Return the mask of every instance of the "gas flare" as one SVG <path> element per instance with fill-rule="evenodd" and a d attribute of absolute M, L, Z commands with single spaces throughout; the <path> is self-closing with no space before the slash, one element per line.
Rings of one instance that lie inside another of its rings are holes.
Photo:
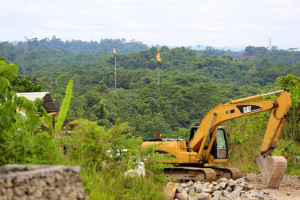
<path fill-rule="evenodd" d="M 116 54 L 116 49 L 114 47 L 114 51 L 113 49 L 115 56 Z"/>
<path fill-rule="evenodd" d="M 159 63 L 161 60 L 162 60 L 160 56 L 160 52 L 158 51 L 161 49 L 157 49 L 158 53 L 157 53 L 156 57 Z"/>

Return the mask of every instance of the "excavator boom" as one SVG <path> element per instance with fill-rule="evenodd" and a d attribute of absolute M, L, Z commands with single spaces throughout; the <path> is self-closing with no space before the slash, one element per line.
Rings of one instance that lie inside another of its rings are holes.
<path fill-rule="evenodd" d="M 288 112 L 291 106 L 291 97 L 288 89 L 278 91 L 265 94 L 261 94 L 250 97 L 232 101 L 220 105 L 211 110 L 203 119 L 195 135 L 190 141 L 188 145 L 191 150 L 198 151 L 199 160 L 206 161 L 208 158 L 207 152 L 211 151 L 210 147 L 213 141 L 211 141 L 208 149 L 204 152 L 204 145 L 209 135 L 213 133 L 217 126 L 218 126 L 225 121 L 269 110 L 271 110 L 271 112 L 261 148 L 261 155 L 256 158 L 256 163 L 261 171 L 266 186 L 270 188 L 278 188 L 284 176 L 287 166 L 287 162 L 285 158 L 281 156 L 273 156 L 272 152 L 276 147 L 276 143 L 285 122 L 288 116 Z M 278 93 L 282 93 L 276 100 L 270 100 L 251 102 L 247 101 L 263 98 L 261 97 L 272 95 Z"/>
<path fill-rule="evenodd" d="M 279 136 L 282 128 L 287 118 L 291 103 L 290 93 L 289 93 L 288 89 L 278 91 L 265 94 L 260 94 L 253 96 L 237 100 L 230 101 L 225 104 L 222 104 L 209 111 L 202 121 L 197 131 L 193 137 L 188 144 L 188 147 L 193 150 L 198 152 L 199 157 L 203 159 L 203 148 L 208 136 L 213 133 L 216 128 L 222 123 L 229 120 L 242 117 L 260 112 L 271 110 L 271 114 L 268 123 L 263 142 L 261 148 L 261 154 L 266 154 L 271 155 L 272 151 L 276 146 L 276 143 Z M 261 99 L 262 97 L 272 95 L 278 93 L 282 94 L 275 100 L 268 100 L 252 102 L 248 102 L 248 101 L 257 99 Z"/>

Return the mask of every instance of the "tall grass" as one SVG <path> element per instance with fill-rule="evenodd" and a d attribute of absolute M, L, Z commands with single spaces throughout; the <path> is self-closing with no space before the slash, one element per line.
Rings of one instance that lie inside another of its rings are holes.
<path fill-rule="evenodd" d="M 82 166 L 82 171 L 81 175 L 83 184 L 86 192 L 90 195 L 90 199 L 145 199 L 164 199 L 163 192 L 163 185 L 166 180 L 162 172 L 164 165 L 160 164 L 163 157 L 155 153 L 153 148 L 142 151 L 140 147 L 141 139 L 133 137 L 127 124 L 116 125 L 109 129 L 104 129 L 106 127 L 98 126 L 96 122 L 92 122 L 85 120 L 79 120 L 75 123 L 79 124 L 72 133 L 63 140 L 66 147 L 66 154 L 65 158 L 66 164 L 78 165 Z M 141 176 L 133 175 L 133 177 L 124 175 L 129 169 L 133 169 L 137 167 L 137 161 L 145 159 L 146 176 Z M 118 154 L 122 149 L 126 149 L 122 154 Z"/>
<path fill-rule="evenodd" d="M 229 143 L 229 165 L 240 168 L 242 171 L 251 172 L 260 172 L 258 168 L 255 163 L 255 158 L 259 156 L 262 143 L 269 115 L 268 113 L 260 113 L 255 115 L 249 116 L 242 118 L 236 119 L 226 123 L 225 124 L 227 130 L 230 134 Z M 282 131 L 282 133 L 277 142 L 277 146 L 273 152 L 274 155 L 283 156 L 287 159 L 287 174 L 296 175 L 300 175 L 300 159 L 299 161 L 300 150 L 299 143 L 292 139 L 287 137 L 285 133 L 288 129 L 288 124 L 286 124 Z"/>
<path fill-rule="evenodd" d="M 229 165 L 237 166 L 244 171 L 255 171 L 259 172 L 259 170 L 256 166 L 254 160 L 259 154 L 270 113 L 267 112 L 252 115 L 226 122 L 227 132 L 232 133 L 229 142 L 230 149 L 229 156 Z M 272 91 L 288 88 L 291 95 L 291 108 L 289 111 L 289 116 L 282 130 L 277 143 L 277 147 L 273 152 L 273 154 L 283 156 L 287 159 L 287 171 L 286 173 L 294 175 L 300 175 L 300 123 L 300 115 L 299 111 L 300 101 L 299 94 L 300 96 L 300 78 L 296 77 L 291 74 L 285 75 L 287 76 L 277 78 L 276 87 Z M 270 98 L 276 98 L 275 95 Z"/>

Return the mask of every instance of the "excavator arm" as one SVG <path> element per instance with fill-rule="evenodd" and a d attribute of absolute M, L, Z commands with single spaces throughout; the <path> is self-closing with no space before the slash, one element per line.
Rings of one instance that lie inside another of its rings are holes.
<path fill-rule="evenodd" d="M 266 111 L 271 110 L 271 113 L 268 124 L 265 134 L 261 149 L 261 154 L 265 154 L 267 153 L 270 155 L 275 146 L 280 133 L 283 126 L 286 120 L 291 104 L 290 92 L 286 89 L 270 93 L 257 95 L 237 100 L 230 101 L 225 104 L 221 104 L 210 111 L 203 119 L 197 131 L 194 136 L 190 141 L 188 145 L 193 151 L 197 151 L 200 156 L 207 138 L 211 134 L 212 134 L 217 127 L 224 122 L 229 120 L 246 116 Z M 252 102 L 248 102 L 248 101 L 257 99 L 261 99 L 262 97 L 271 95 L 278 93 L 282 94 L 275 100 L 268 100 Z"/>
<path fill-rule="evenodd" d="M 286 161 L 284 157 L 278 157 L 272 156 L 272 152 L 276 145 L 277 140 L 288 115 L 288 112 L 291 106 L 291 100 L 289 90 L 287 89 L 265 94 L 261 94 L 237 100 L 230 101 L 224 104 L 221 104 L 210 111 L 203 119 L 197 131 L 188 144 L 188 148 L 192 151 L 197 152 L 200 161 L 206 162 L 208 159 L 210 151 L 216 135 L 215 129 L 222 123 L 228 120 L 266 111 L 271 110 L 271 114 L 268 123 L 261 149 L 261 156 L 256 159 L 257 164 L 261 170 L 263 176 L 268 179 L 267 184 L 270 187 L 277 188 L 284 174 L 286 167 Z M 276 94 L 277 93 L 282 93 L 276 100 L 250 101 L 252 100 L 261 99 L 265 96 Z M 213 135 L 207 150 L 204 150 L 205 143 L 209 135 Z M 273 175 L 279 171 L 281 172 L 281 175 Z M 273 177 L 277 177 L 275 181 Z"/>

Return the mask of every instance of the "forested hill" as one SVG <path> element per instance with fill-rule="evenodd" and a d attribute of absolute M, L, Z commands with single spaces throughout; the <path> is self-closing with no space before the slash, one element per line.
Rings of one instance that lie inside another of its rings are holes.
<path fill-rule="evenodd" d="M 133 40 L 127 42 L 126 39 L 101 39 L 100 42 L 90 40 L 89 42 L 80 40 L 70 40 L 64 41 L 54 35 L 52 38 L 45 38 L 40 40 L 36 38 L 29 39 L 24 42 L 20 41 L 18 42 L 14 42 L 14 47 L 26 50 L 43 49 L 63 50 L 71 52 L 78 52 L 82 51 L 89 52 L 95 52 L 104 51 L 111 52 L 114 48 L 118 49 L 118 53 L 127 54 L 125 53 L 136 52 L 148 49 L 149 47 L 141 42 Z M 7 50 L 12 47 L 10 47 L 12 43 L 4 42 L 3 41 L 2 45 L 6 44 Z"/>
<path fill-rule="evenodd" d="M 188 141 L 191 126 L 200 124 L 204 116 L 216 106 L 231 99 L 238 99 L 288 88 L 291 95 L 291 107 L 288 118 L 283 128 L 277 148 L 272 152 L 276 155 L 283 155 L 289 160 L 287 173 L 299 175 L 300 129 L 300 56 L 295 52 L 273 49 L 269 51 L 265 48 L 248 46 L 243 52 L 236 52 L 213 49 L 209 47 L 205 50 L 198 51 L 183 47 L 171 48 L 164 46 L 160 47 L 161 63 L 156 60 L 157 48 L 149 47 L 135 52 L 130 46 L 138 43 L 133 42 L 123 43 L 123 49 L 114 45 L 108 40 L 107 48 L 99 49 L 104 40 L 99 43 L 74 41 L 69 43 L 74 50 L 62 48 L 68 43 L 54 38 L 58 45 L 50 46 L 51 42 L 42 47 L 42 41 L 29 41 L 25 44 L 0 43 L 0 85 L 0 113 L 3 117 L 0 123 L 4 137 L 0 137 L 1 164 L 13 163 L 32 164 L 59 164 L 80 165 L 82 169 L 82 179 L 87 193 L 94 199 L 107 199 L 114 193 L 112 198 L 137 199 L 164 199 L 163 195 L 159 195 L 159 185 L 165 181 L 164 176 L 158 176 L 164 167 L 160 161 L 166 158 L 154 153 L 154 149 L 140 152 L 140 141 L 155 137 L 155 132 L 161 132 L 163 138 L 182 138 Z M 252 112 L 252 115 L 224 122 L 229 137 L 227 137 L 229 165 L 237 167 L 244 171 L 259 171 L 252 161 L 259 155 L 270 112 Z M 61 111 L 53 128 L 53 118 L 44 111 L 40 99 L 32 103 L 21 97 L 15 97 L 15 92 L 41 92 L 46 91 L 61 104 Z M 124 173 L 134 166 L 134 161 L 147 158 L 145 164 L 147 176 L 130 179 L 124 178 Z M 61 116 L 67 113 L 67 118 L 75 128 L 67 134 L 60 130 L 65 119 Z M 26 117 L 16 112 L 18 108 L 26 110 Z M 66 154 L 62 155 L 58 150 L 61 145 L 65 147 Z M 275 100 L 278 94 L 263 97 L 263 101 L 271 98 Z M 158 84 L 158 67 L 160 71 L 160 80 Z M 120 155 L 120 149 L 128 149 Z M 113 52 L 114 47 L 117 51 L 116 58 Z M 88 48 L 95 45 L 94 51 Z M 104 188 L 99 194 L 99 188 Z M 129 49 L 126 54 L 124 49 Z"/>
<path fill-rule="evenodd" d="M 81 69 L 90 64 L 99 63 L 100 57 L 113 55 L 113 49 L 117 49 L 117 54 L 126 56 L 127 54 L 134 53 L 138 53 L 142 59 L 146 59 L 146 62 L 143 61 L 143 65 L 149 66 L 151 64 L 149 60 L 155 58 L 155 54 L 156 50 L 153 47 L 152 49 L 143 43 L 132 40 L 128 42 L 124 39 L 103 39 L 99 42 L 95 41 L 88 42 L 79 40 L 64 41 L 54 36 L 50 39 L 46 38 L 39 40 L 36 38 L 29 39 L 25 42 L 16 42 L 12 43 L 6 42 L 0 42 L 0 56 L 3 56 L 8 61 L 15 63 L 20 66 L 19 74 L 25 75 L 34 72 L 40 71 L 41 66 L 46 63 L 50 63 L 61 66 L 60 68 L 64 69 L 71 65 Z M 281 63 L 294 65 L 300 61 L 300 53 L 294 49 L 290 50 L 280 50 L 274 47 L 270 50 L 264 47 L 247 46 L 244 51 L 236 52 L 229 50 L 228 51 L 216 49 L 208 45 L 205 50 L 192 50 L 189 48 L 182 47 L 174 48 L 175 50 L 171 52 L 181 56 L 178 50 L 179 50 L 183 53 L 188 52 L 179 59 L 187 59 L 186 55 L 189 54 L 200 56 L 207 56 L 227 58 L 234 60 L 238 60 L 254 62 L 264 58 L 273 63 Z M 141 61 L 133 60 L 139 57 L 131 54 L 130 59 L 126 65 L 132 67 L 133 63 Z M 165 46 L 161 47 L 164 53 L 173 49 Z M 178 62 L 176 58 L 175 65 L 180 64 L 181 61 Z M 175 58 L 173 54 L 171 59 Z"/>
<path fill-rule="evenodd" d="M 80 62 L 80 64 L 88 62 L 94 62 L 99 56 L 112 54 L 113 48 L 117 49 L 117 54 L 125 54 L 142 51 L 150 49 L 150 47 L 143 43 L 135 40 L 127 41 L 124 39 L 101 39 L 100 42 L 94 41 L 70 40 L 64 41 L 54 35 L 51 39 L 47 38 L 42 39 L 34 38 L 29 39 L 24 42 L 21 41 L 12 43 L 8 42 L 0 42 L 0 56 L 4 56 L 7 60 L 18 63 L 18 64 L 26 62 L 26 60 L 35 59 L 40 56 L 41 62 L 62 62 L 70 64 L 71 62 L 76 63 Z M 236 60 L 253 60 L 256 58 L 264 58 L 268 59 L 272 62 L 283 62 L 286 64 L 294 64 L 300 61 L 300 53 L 298 49 L 292 48 L 288 50 L 281 50 L 274 46 L 270 49 L 262 47 L 247 46 L 244 51 L 239 52 L 231 51 L 230 49 L 226 50 L 220 50 L 207 45 L 205 50 L 197 50 L 197 55 L 206 55 L 222 57 L 224 56 L 228 56 Z M 192 50 L 188 46 L 186 49 Z"/>
<path fill-rule="evenodd" d="M 161 77 L 160 84 L 157 83 L 157 63 L 155 56 L 157 52 L 155 48 L 125 55 L 117 55 L 117 85 L 114 85 L 114 55 L 101 56 L 95 61 L 90 61 L 88 65 L 83 60 L 88 60 L 89 53 L 83 54 L 80 62 L 68 64 L 70 57 L 60 56 L 60 62 L 48 60 L 47 63 L 38 53 L 20 60 L 23 71 L 29 75 L 17 77 L 18 67 L 0 55 L 0 70 L 1 90 L 0 107 L 2 135 L 0 144 L 1 158 L 0 166 L 10 163 L 19 164 L 78 165 L 82 167 L 82 178 L 87 194 L 96 199 L 107 199 L 112 194 L 116 194 L 111 198 L 144 199 L 164 199 L 163 194 L 158 192 L 167 180 L 159 173 L 163 171 L 161 160 L 167 159 L 151 150 L 140 151 L 141 138 L 146 139 L 153 138 L 156 132 L 162 132 L 165 138 L 171 137 L 188 139 L 190 126 L 199 124 L 204 115 L 215 106 L 229 99 L 236 99 L 256 94 L 288 88 L 291 94 L 291 108 L 274 155 L 284 155 L 288 160 L 287 174 L 299 175 L 299 153 L 300 79 L 299 74 L 300 62 L 292 64 L 274 63 L 267 59 L 237 61 L 228 56 L 222 57 L 203 55 L 186 48 L 178 48 L 170 49 L 164 46 L 161 50 Z M 224 124 L 231 137 L 227 137 L 229 165 L 237 167 L 244 171 L 259 171 L 251 161 L 260 153 L 261 142 L 270 113 L 265 112 L 261 113 L 253 112 L 253 115 L 233 120 Z M 39 98 L 34 102 L 28 101 L 23 97 L 17 97 L 15 92 L 33 92 L 35 91 L 49 91 L 51 95 L 62 104 L 57 123 L 53 127 L 53 118 L 43 110 L 42 102 Z M 147 158 L 145 164 L 147 176 L 143 177 L 124 178 L 124 173 L 135 166 L 134 161 Z M 67 112 L 71 123 L 75 128 L 67 134 L 61 130 L 65 117 L 60 117 Z M 18 108 L 26 111 L 26 117 L 17 112 Z M 58 150 L 64 145 L 65 155 Z M 128 149 L 120 155 L 121 149 Z M 100 194 L 98 188 L 104 188 Z M 272 72 L 274 76 L 267 77 Z M 275 99 L 276 95 L 270 97 Z"/>
<path fill-rule="evenodd" d="M 133 40 L 127 42 L 126 39 L 103 39 L 99 42 L 95 41 L 91 41 L 71 40 L 63 41 L 59 38 L 54 35 L 51 39 L 47 38 L 42 39 L 38 41 L 38 38 L 34 38 L 30 39 L 25 42 L 18 42 L 16 47 L 34 49 L 39 48 L 48 48 L 52 49 L 59 50 L 63 49 L 72 52 L 76 52 L 83 51 L 87 52 L 98 51 L 106 51 L 111 52 L 114 48 L 117 49 L 119 53 L 125 54 L 131 52 L 136 52 L 150 48 L 141 42 Z"/>
<path fill-rule="evenodd" d="M 157 84 L 157 71 L 158 63 L 156 59 L 157 49 L 153 47 L 145 50 L 126 54 L 117 53 L 117 86 L 115 86 L 115 59 L 112 51 L 73 52 L 61 49 L 57 50 L 49 48 L 25 48 L 7 44 L 1 43 L 0 56 L 6 56 L 6 59 L 19 65 L 19 73 L 27 76 L 17 78 L 12 81 L 14 89 L 23 92 L 40 90 L 40 87 L 36 87 L 31 84 L 42 85 L 42 91 L 49 91 L 56 100 L 62 101 L 65 89 L 70 79 L 74 81 L 73 92 L 74 96 L 68 116 L 71 121 L 80 118 L 86 118 L 108 127 L 119 122 L 128 122 L 132 128 L 134 134 L 146 138 L 151 137 L 157 130 L 170 135 L 177 130 L 186 129 L 192 124 L 199 123 L 204 115 L 215 106 L 228 99 L 236 99 L 274 90 L 274 84 L 277 78 L 291 74 L 288 79 L 300 76 L 300 63 L 296 53 L 292 63 L 287 59 L 289 55 L 275 49 L 268 52 L 269 56 L 277 54 L 282 58 L 282 62 L 272 61 L 267 58 L 261 58 L 265 49 L 258 47 L 247 47 L 244 52 L 221 51 L 209 48 L 203 51 L 197 51 L 182 47 L 175 48 L 161 47 L 160 51 L 162 60 L 159 64 L 160 70 L 160 85 Z"/>

